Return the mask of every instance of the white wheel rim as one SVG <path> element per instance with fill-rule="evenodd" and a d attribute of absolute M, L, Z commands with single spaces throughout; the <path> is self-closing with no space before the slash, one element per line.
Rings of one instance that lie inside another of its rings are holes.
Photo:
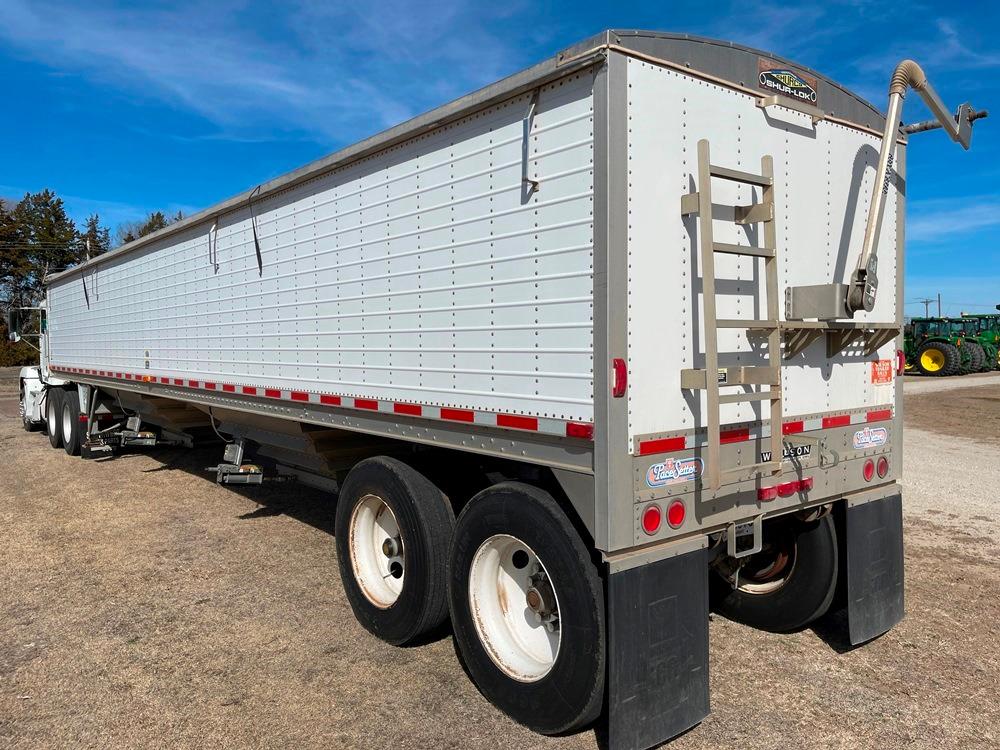
<path fill-rule="evenodd" d="M 62 425 L 64 442 L 68 444 L 71 440 L 72 428 L 72 410 L 68 404 L 63 409 L 63 414 Z"/>
<path fill-rule="evenodd" d="M 479 638 L 493 662 L 507 675 L 520 682 L 536 682 L 549 673 L 556 662 L 561 644 L 561 625 L 557 592 L 548 572 L 533 550 L 520 540 L 508 535 L 495 535 L 484 541 L 473 558 L 469 581 L 470 610 Z M 529 605 L 529 590 L 544 592 L 545 606 L 541 612 Z"/>
<path fill-rule="evenodd" d="M 48 428 L 50 431 L 54 431 L 58 429 L 57 416 L 55 406 L 50 393 L 47 397 L 47 402 L 46 409 L 48 417 Z"/>
<path fill-rule="evenodd" d="M 390 507 L 378 496 L 366 495 L 358 502 L 352 513 L 349 530 L 349 548 L 351 564 L 355 579 L 366 598 L 376 607 L 386 609 L 393 605 L 399 597 L 405 581 L 405 550 L 397 521 Z"/>

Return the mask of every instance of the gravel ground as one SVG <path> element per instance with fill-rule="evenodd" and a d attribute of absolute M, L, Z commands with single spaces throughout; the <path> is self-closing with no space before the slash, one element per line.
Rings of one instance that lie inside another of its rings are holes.
<path fill-rule="evenodd" d="M 354 622 L 337 575 L 331 522 L 334 499 L 319 492 L 288 486 L 238 491 L 217 486 L 201 468 L 219 460 L 216 451 L 161 449 L 104 462 L 79 460 L 50 449 L 44 435 L 24 433 L 17 419 L 16 388 L 0 376 L 0 747 L 202 747 L 595 748 L 594 731 L 557 738 L 542 738 L 509 721 L 479 695 L 458 664 L 449 634 L 420 647 L 397 649 L 376 641 Z M 1000 451 L 993 426 L 1000 421 L 1000 386 L 990 385 L 929 396 L 908 394 L 905 481 L 907 617 L 894 631 L 860 649 L 849 650 L 834 620 L 789 636 L 758 632 L 715 616 L 711 625 L 712 716 L 671 744 L 670 748 L 960 748 L 1000 746 L 1000 575 L 996 563 L 1000 525 L 995 488 L 1000 486 Z"/>

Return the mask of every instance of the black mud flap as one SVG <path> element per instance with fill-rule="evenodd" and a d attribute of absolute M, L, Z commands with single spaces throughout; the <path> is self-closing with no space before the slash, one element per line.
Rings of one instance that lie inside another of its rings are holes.
<path fill-rule="evenodd" d="M 608 750 L 644 750 L 662 743 L 697 724 L 709 714 L 708 583 L 708 556 L 705 548 L 654 563 L 611 574 L 608 581 L 608 673 L 607 740 Z"/>
<path fill-rule="evenodd" d="M 901 494 L 879 500 L 846 508 L 847 600 L 849 636 L 852 645 L 857 645 L 885 633 L 904 617 L 904 573 Z"/>

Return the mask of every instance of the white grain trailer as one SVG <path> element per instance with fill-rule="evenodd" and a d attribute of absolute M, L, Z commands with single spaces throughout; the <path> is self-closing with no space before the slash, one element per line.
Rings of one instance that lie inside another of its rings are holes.
<path fill-rule="evenodd" d="M 271 473 L 337 489 L 336 540 L 342 580 L 358 620 L 375 635 L 396 645 L 409 642 L 451 618 L 458 647 L 478 688 L 504 712 L 541 733 L 562 733 L 606 715 L 611 748 L 650 747 L 692 726 L 708 714 L 708 614 L 710 602 L 732 619 L 781 632 L 802 627 L 835 607 L 846 607 L 850 642 L 857 644 L 885 632 L 903 616 L 900 345 L 906 133 L 897 126 L 907 85 L 919 91 L 951 136 L 968 147 L 971 108 L 950 115 L 913 63 L 901 64 L 893 78 L 888 122 L 877 109 L 821 75 L 775 56 L 725 43 L 662 33 L 607 31 L 517 74 L 49 279 L 42 371 L 26 379 L 26 423 L 46 412 L 52 444 L 94 455 L 128 444 L 190 441 L 209 429 L 230 440 L 218 480 L 255 482 Z"/>

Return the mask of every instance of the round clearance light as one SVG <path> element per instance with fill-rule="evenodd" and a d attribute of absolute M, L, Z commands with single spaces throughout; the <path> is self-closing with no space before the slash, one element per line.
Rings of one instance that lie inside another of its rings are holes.
<path fill-rule="evenodd" d="M 667 521 L 670 527 L 675 529 L 680 527 L 685 520 L 686 510 L 684 503 L 680 500 L 674 500 L 669 505 L 667 509 Z"/>
<path fill-rule="evenodd" d="M 870 482 L 873 478 L 875 473 L 875 465 L 873 459 L 867 459 L 863 466 L 863 477 L 866 482 Z"/>
<path fill-rule="evenodd" d="M 642 526 L 646 534 L 651 535 L 655 534 L 659 529 L 661 524 L 662 516 L 661 510 L 659 506 L 655 504 L 651 504 L 643 511 L 642 518 Z"/>
<path fill-rule="evenodd" d="M 877 473 L 880 478 L 885 478 L 888 473 L 889 468 L 889 464 L 888 460 L 884 455 L 878 459 L 877 464 Z"/>

